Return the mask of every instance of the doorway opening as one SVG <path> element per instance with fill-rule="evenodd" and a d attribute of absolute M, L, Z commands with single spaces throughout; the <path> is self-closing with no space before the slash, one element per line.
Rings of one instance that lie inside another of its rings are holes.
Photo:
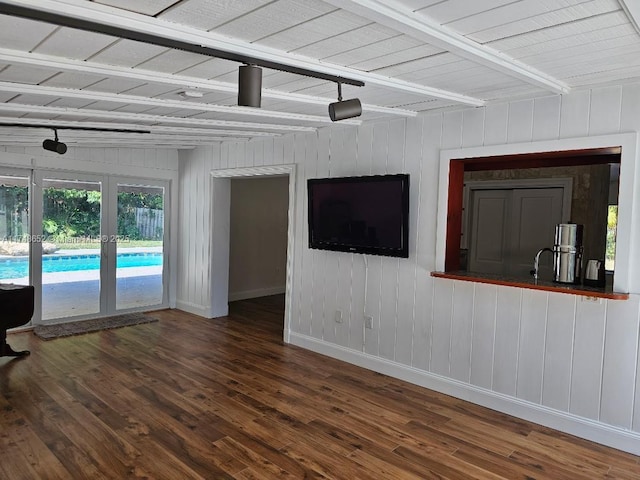
<path fill-rule="evenodd" d="M 229 312 L 229 300 L 240 298 L 244 295 L 240 292 L 234 292 L 230 289 L 231 241 L 231 197 L 232 181 L 242 179 L 246 180 L 251 179 L 284 177 L 287 191 L 286 219 L 281 217 L 280 222 L 286 229 L 286 261 L 284 269 L 284 313 L 283 338 L 285 342 L 289 342 L 291 318 L 293 265 L 294 237 L 295 176 L 295 165 L 272 166 L 216 170 L 211 173 L 212 181 L 212 223 L 211 242 L 212 262 L 211 269 L 212 273 L 211 284 L 211 317 L 218 317 L 227 316 Z M 257 259 L 253 259 L 253 263 L 245 266 L 250 270 L 255 267 Z M 244 296 L 256 294 L 249 289 Z"/>
<path fill-rule="evenodd" d="M 288 211 L 288 176 L 282 176 L 231 178 L 229 290 L 229 301 L 234 301 L 280 294 L 285 294 L 286 270 Z"/>

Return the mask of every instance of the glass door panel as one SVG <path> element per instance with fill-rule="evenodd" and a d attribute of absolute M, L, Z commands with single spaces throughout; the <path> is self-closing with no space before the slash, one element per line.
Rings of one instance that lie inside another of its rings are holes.
<path fill-rule="evenodd" d="M 159 305 L 163 303 L 163 260 L 164 238 L 164 187 L 119 184 L 117 188 L 117 235 L 115 239 L 117 244 L 116 287 L 116 309 L 120 310 Z"/>
<path fill-rule="evenodd" d="M 101 216 L 102 196 L 101 181 L 75 181 L 45 178 L 42 183 L 43 204 L 42 231 L 43 235 L 42 252 L 42 319 L 46 320 L 94 314 L 101 312 L 100 273 L 102 256 L 101 247 Z"/>
<path fill-rule="evenodd" d="M 0 176 L 0 283 L 11 283 L 21 285 L 30 285 L 30 253 L 29 182 L 28 176 L 7 176 Z"/>

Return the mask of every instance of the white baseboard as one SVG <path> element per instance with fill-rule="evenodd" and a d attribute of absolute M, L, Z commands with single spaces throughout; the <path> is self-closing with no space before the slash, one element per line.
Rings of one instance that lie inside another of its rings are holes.
<path fill-rule="evenodd" d="M 204 306 L 178 300 L 176 302 L 176 309 L 180 310 L 200 316 L 206 318 L 213 318 L 210 306 Z"/>
<path fill-rule="evenodd" d="M 489 390 L 391 361 L 322 341 L 318 339 L 290 331 L 290 343 L 297 346 L 334 358 L 464 400 L 545 426 L 640 456 L 640 433 L 627 430 L 553 409 Z"/>
<path fill-rule="evenodd" d="M 284 294 L 287 288 L 283 285 L 281 286 L 244 291 L 234 292 L 229 292 L 229 301 L 235 301 L 261 297 L 280 294 Z"/>

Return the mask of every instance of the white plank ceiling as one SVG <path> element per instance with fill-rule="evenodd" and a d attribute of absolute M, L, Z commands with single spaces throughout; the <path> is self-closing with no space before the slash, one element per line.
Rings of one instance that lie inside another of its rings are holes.
<path fill-rule="evenodd" d="M 267 68 L 263 69 L 262 108 L 237 107 L 238 62 L 99 33 L 9 14 L 12 7 L 27 7 L 38 16 L 53 13 L 75 20 L 93 22 L 249 56 L 261 61 L 269 61 L 363 81 L 364 87 L 343 85 L 344 98 L 359 97 L 363 104 L 363 116 L 343 123 L 357 123 L 390 116 L 412 116 L 444 109 L 458 109 L 526 97 L 535 97 L 610 84 L 640 80 L 640 13 L 637 0 L 241 0 L 0 0 L 0 145 L 37 145 L 52 135 L 48 127 L 60 127 L 59 137 L 69 145 L 98 146 L 159 146 L 187 148 L 225 139 L 247 139 L 310 130 L 331 124 L 326 107 L 338 97 L 335 82 Z M 67 127 L 146 129 L 150 134 L 63 130 Z"/>

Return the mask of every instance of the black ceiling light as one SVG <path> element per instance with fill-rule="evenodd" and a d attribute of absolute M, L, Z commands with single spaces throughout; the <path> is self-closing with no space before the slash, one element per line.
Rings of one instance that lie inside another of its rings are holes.
<path fill-rule="evenodd" d="M 58 153 L 59 154 L 65 154 L 67 151 L 67 146 L 65 143 L 59 142 L 58 138 L 57 129 L 53 129 L 55 137 L 54 139 L 45 139 L 42 146 L 46 150 Z"/>
<path fill-rule="evenodd" d="M 331 103 L 328 108 L 330 117 L 333 122 L 359 116 L 362 114 L 362 108 L 360 100 L 356 98 L 342 101 L 342 94 L 341 83 L 338 81 L 338 102 Z"/>
<path fill-rule="evenodd" d="M 238 94 L 238 105 L 251 107 L 260 108 L 261 104 L 262 73 L 262 69 L 255 65 L 246 64 L 239 67 Z"/>

